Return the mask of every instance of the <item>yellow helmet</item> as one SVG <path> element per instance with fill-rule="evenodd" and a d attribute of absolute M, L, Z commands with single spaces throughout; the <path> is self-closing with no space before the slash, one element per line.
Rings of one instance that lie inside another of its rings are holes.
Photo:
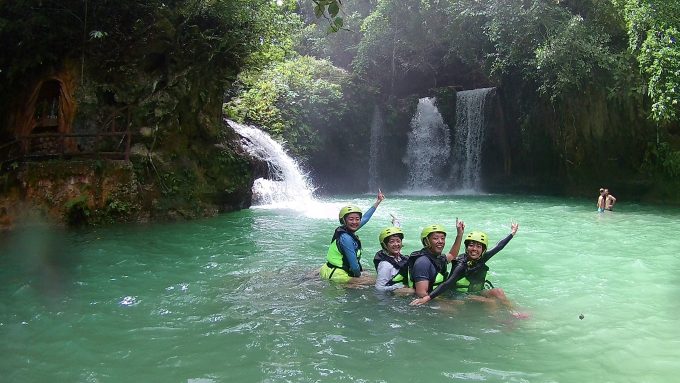
<path fill-rule="evenodd" d="M 341 225 L 345 225 L 345 219 L 344 219 L 347 214 L 354 213 L 358 213 L 361 218 L 363 214 L 360 208 L 354 205 L 348 205 L 344 207 L 339 211 L 339 221 Z"/>
<path fill-rule="evenodd" d="M 481 243 L 484 251 L 487 249 L 488 245 L 488 237 L 486 233 L 479 231 L 474 231 L 469 233 L 466 237 L 464 241 L 465 246 L 468 246 L 469 242 L 473 241 L 476 242 Z"/>
<path fill-rule="evenodd" d="M 387 250 L 386 245 L 386 241 L 390 237 L 396 235 L 403 240 L 404 236 L 403 230 L 401 228 L 397 227 L 390 227 L 383 229 L 380 233 L 378 238 L 381 246 L 383 249 Z"/>
<path fill-rule="evenodd" d="M 445 235 L 447 234 L 445 229 L 442 225 L 436 224 L 431 224 L 433 225 L 428 225 L 423 228 L 420 235 L 421 241 L 424 246 L 427 247 L 429 246 L 429 242 L 428 237 L 431 233 L 437 232 L 441 232 Z"/>

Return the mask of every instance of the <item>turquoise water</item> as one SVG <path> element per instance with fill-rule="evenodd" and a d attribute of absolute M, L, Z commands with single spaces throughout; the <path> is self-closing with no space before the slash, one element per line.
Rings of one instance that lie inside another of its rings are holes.
<path fill-rule="evenodd" d="M 399 216 L 406 233 L 405 252 L 419 249 L 417 237 L 423 224 L 441 223 L 453 230 L 456 216 L 465 221 L 468 230 L 486 230 L 494 243 L 509 233 L 511 220 L 521 224 L 517 235 L 504 250 L 490 261 L 491 279 L 530 319 L 516 320 L 508 310 L 475 303 L 456 305 L 439 298 L 427 306 L 410 307 L 411 298 L 379 294 L 371 288 L 347 289 L 318 280 L 313 272 L 322 264 L 340 205 L 350 201 L 366 208 L 375 201 L 373 196 L 352 196 L 323 201 L 302 211 L 256 208 L 199 221 L 141 226 L 123 226 L 73 232 L 39 229 L 0 236 L 0 382 L 228 382 L 314 382 L 318 381 L 401 382 L 405 381 L 498 382 L 670 382 L 676 378 L 680 356 L 680 303 L 679 210 L 619 202 L 617 211 L 597 214 L 594 201 L 517 196 L 437 197 L 388 197 L 360 233 L 367 253 L 362 265 L 371 271 L 379 230 L 390 223 L 388 212 Z"/>

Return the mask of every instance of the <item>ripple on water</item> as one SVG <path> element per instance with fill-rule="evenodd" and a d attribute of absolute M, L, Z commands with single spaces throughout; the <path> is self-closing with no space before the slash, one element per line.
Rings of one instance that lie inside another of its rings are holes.
<path fill-rule="evenodd" d="M 390 222 L 389 211 L 398 215 L 406 232 L 406 253 L 419 249 L 417 234 L 430 220 L 441 221 L 451 228 L 456 216 L 464 218 L 469 229 L 487 230 L 494 243 L 508 234 L 511 218 L 521 223 L 517 236 L 489 262 L 491 282 L 504 289 L 515 305 L 532 313 L 529 320 L 517 321 L 506 310 L 477 305 L 448 305 L 440 298 L 425 307 L 410 307 L 408 298 L 376 293 L 370 288 L 352 290 L 320 280 L 313 271 L 323 263 L 329 236 L 337 222 L 332 213 L 318 219 L 272 209 L 246 210 L 203 221 L 134 228 L 110 228 L 93 234 L 80 232 L 70 237 L 82 263 L 63 279 L 70 282 L 57 299 L 47 299 L 37 288 L 39 273 L 25 267 L 21 258 L 0 257 L 0 337 L 3 341 L 0 371 L 9 371 L 8 381 L 105 381 L 121 375 L 132 381 L 342 381 L 468 380 L 472 381 L 541 382 L 610 381 L 644 380 L 651 383 L 673 381 L 677 373 L 680 345 L 677 328 L 680 263 L 672 250 L 680 248 L 678 212 L 644 207 L 600 216 L 592 212 L 592 203 L 546 198 L 487 196 L 465 197 L 405 198 L 389 197 L 359 234 L 366 250 L 365 268 L 372 272 L 370 260 L 379 230 Z M 374 195 L 329 200 L 333 210 L 350 200 L 365 208 L 374 202 Z M 661 251 L 651 252 L 642 245 L 655 243 Z"/>

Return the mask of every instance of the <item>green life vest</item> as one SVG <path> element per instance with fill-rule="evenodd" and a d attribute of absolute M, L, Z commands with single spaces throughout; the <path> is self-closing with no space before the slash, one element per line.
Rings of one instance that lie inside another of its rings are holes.
<path fill-rule="evenodd" d="M 442 255 L 436 256 L 432 254 L 425 248 L 411 254 L 408 260 L 408 286 L 414 288 L 415 284 L 412 277 L 412 270 L 416 260 L 421 257 L 426 257 L 433 265 L 436 271 L 436 275 L 429 280 L 428 292 L 430 292 L 440 284 L 444 282 L 448 276 L 447 265 L 447 261 L 446 257 Z"/>
<path fill-rule="evenodd" d="M 409 257 L 405 256 L 402 256 L 399 262 L 393 257 L 387 254 L 384 250 L 379 250 L 375 255 L 373 261 L 376 270 L 376 272 L 381 261 L 386 261 L 392 265 L 398 272 L 385 286 L 390 286 L 407 280 L 408 276 L 408 261 Z"/>
<path fill-rule="evenodd" d="M 326 259 L 329 267 L 333 267 L 340 268 L 349 273 L 350 272 L 349 263 L 347 260 L 346 256 L 338 246 L 337 241 L 339 237 L 343 232 L 351 236 L 357 246 L 356 253 L 360 269 L 361 271 L 361 263 L 359 262 L 361 258 L 361 242 L 356 234 L 346 230 L 345 226 L 339 226 L 335 231 L 328 250 Z"/>
<path fill-rule="evenodd" d="M 468 267 L 466 271 L 465 277 L 456 283 L 456 290 L 463 292 L 478 292 L 485 289 L 485 283 L 492 284 L 486 280 L 487 271 L 490 269 L 485 263 L 480 263 L 472 265 L 468 262 Z M 463 260 L 466 261 L 467 257 Z"/>

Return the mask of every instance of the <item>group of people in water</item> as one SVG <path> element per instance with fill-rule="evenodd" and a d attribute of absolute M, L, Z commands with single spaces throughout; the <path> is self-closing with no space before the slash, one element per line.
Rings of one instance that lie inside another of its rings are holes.
<path fill-rule="evenodd" d="M 335 229 L 326 257 L 326 262 L 319 271 L 321 278 L 351 285 L 364 285 L 375 282 L 375 288 L 381 291 L 393 291 L 397 293 L 415 294 L 415 298 L 410 305 L 423 305 L 451 288 L 472 300 L 499 302 L 509 306 L 509 302 L 502 289 L 494 287 L 486 278 L 489 268 L 486 264 L 491 258 L 506 246 L 516 233 L 519 227 L 517 223 L 511 223 L 511 232 L 492 249 L 488 249 L 489 239 L 486 233 L 479 231 L 473 231 L 465 235 L 465 223 L 456 219 L 456 238 L 448 252 L 444 252 L 447 234 L 445 227 L 439 224 L 430 224 L 421 229 L 420 238 L 423 248 L 407 256 L 401 253 L 403 240 L 405 235 L 398 222 L 393 220 L 393 225 L 380 231 L 378 238 L 380 249 L 372 259 L 377 275 L 375 279 L 363 271 L 361 263 L 362 244 L 356 233 L 371 217 L 384 198 L 383 192 L 379 192 L 375 203 L 364 213 L 358 206 L 350 205 L 341 208 L 338 216 L 340 225 Z M 465 250 L 459 254 L 462 243 Z"/>
<path fill-rule="evenodd" d="M 614 206 L 616 202 L 616 198 L 610 194 L 608 188 L 599 188 L 599 194 L 597 202 L 597 206 L 598 212 L 604 212 L 605 210 L 612 211 Z"/>

